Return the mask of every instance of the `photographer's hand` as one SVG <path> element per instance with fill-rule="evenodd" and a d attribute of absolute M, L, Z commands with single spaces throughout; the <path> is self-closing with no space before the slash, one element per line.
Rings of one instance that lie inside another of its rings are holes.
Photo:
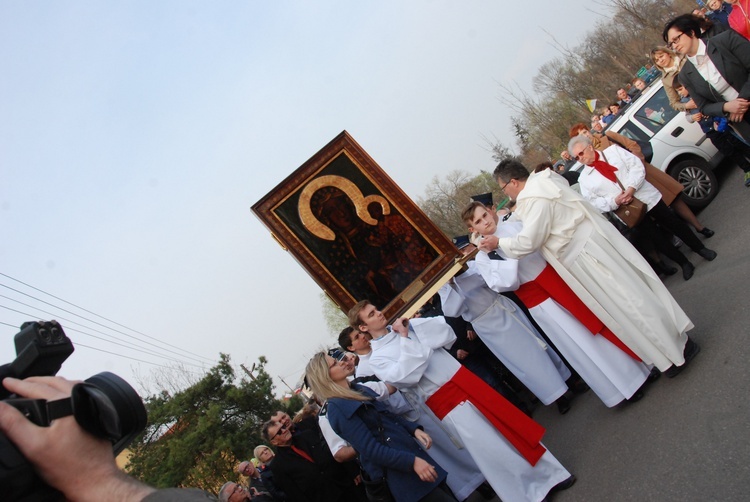
<path fill-rule="evenodd" d="M 45 482 L 62 492 L 68 500 L 85 502 L 89 501 L 138 502 L 156 489 L 143 484 L 119 470 L 115 463 L 111 444 L 84 431 L 77 423 L 74 417 L 70 416 L 54 420 L 49 427 L 39 427 L 28 420 L 16 409 L 0 401 L 0 429 L 34 467 Z M 77 383 L 60 377 L 31 377 L 24 380 L 5 378 L 2 383 L 6 389 L 23 397 L 37 399 L 55 400 L 70 397 L 72 387 Z"/>

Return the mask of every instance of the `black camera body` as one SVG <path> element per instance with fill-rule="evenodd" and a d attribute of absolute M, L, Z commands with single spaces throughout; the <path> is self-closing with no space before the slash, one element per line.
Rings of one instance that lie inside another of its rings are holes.
<path fill-rule="evenodd" d="M 53 401 L 19 398 L 12 395 L 0 384 L 0 399 L 18 409 L 31 421 L 40 426 L 47 427 L 56 418 L 73 415 L 81 427 L 92 434 L 110 441 L 116 456 L 146 427 L 147 415 L 143 402 L 134 389 L 123 379 L 109 372 L 101 372 L 74 386 L 70 398 Z M 22 379 L 32 376 L 54 376 L 64 362 L 74 350 L 73 345 L 57 321 L 24 323 L 14 338 L 17 356 L 11 363 L 0 366 L 0 378 L 11 377 Z M 0 484 L 3 500 L 23 502 L 43 502 L 63 500 L 63 494 L 47 485 L 38 477 L 33 467 L 4 435 L 0 434 Z"/>

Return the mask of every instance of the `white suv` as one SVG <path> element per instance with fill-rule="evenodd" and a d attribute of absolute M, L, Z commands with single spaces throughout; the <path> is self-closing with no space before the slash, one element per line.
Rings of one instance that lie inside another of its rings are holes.
<path fill-rule="evenodd" d="M 650 163 L 667 172 L 684 186 L 683 197 L 686 203 L 693 208 L 702 208 L 709 204 L 717 194 L 718 182 L 713 170 L 724 158 L 702 131 L 698 124 L 688 122 L 684 112 L 678 112 L 671 107 L 661 81 L 658 80 L 645 89 L 610 125 L 608 129 L 635 140 L 643 147 L 646 154 L 649 145 L 653 152 Z"/>

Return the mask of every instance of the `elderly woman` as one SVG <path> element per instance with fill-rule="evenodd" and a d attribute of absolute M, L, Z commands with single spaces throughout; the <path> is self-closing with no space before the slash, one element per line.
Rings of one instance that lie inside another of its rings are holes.
<path fill-rule="evenodd" d="M 369 478 L 365 483 L 384 480 L 396 502 L 439 501 L 455 501 L 454 497 L 442 488 L 447 474 L 422 448 L 429 448 L 432 439 L 417 425 L 389 412 L 383 404 L 375 400 L 375 394 L 369 389 L 358 384 L 350 385 L 345 369 L 335 359 L 323 352 L 314 355 L 307 366 L 305 374 L 310 387 L 318 399 L 327 401 L 327 415 L 333 430 L 357 450 L 363 471 Z"/>
<path fill-rule="evenodd" d="M 254 457 L 258 459 L 260 463 L 258 467 L 260 470 L 268 467 L 268 466 L 273 459 L 275 455 L 273 451 L 269 446 L 265 445 L 257 445 L 253 451 Z"/>
<path fill-rule="evenodd" d="M 641 160 L 645 169 L 645 179 L 657 188 L 661 194 L 663 202 L 674 210 L 677 215 L 687 223 L 694 227 L 696 231 L 706 237 L 714 236 L 714 231 L 703 225 L 684 201 L 680 197 L 683 187 L 679 182 L 661 170 L 647 162 L 638 143 L 629 138 L 612 131 L 607 131 L 603 134 L 601 127 L 594 126 L 593 130 L 589 131 L 583 123 L 573 124 L 569 132 L 571 138 L 580 135 L 586 136 L 597 150 L 603 150 L 614 144 L 626 149 Z"/>
<path fill-rule="evenodd" d="M 619 206 L 630 203 L 635 197 L 647 206 L 646 216 L 633 230 L 641 234 L 639 238 L 653 242 L 656 249 L 681 266 L 684 280 L 690 279 L 694 272 L 694 267 L 685 256 L 670 243 L 656 224 L 676 235 L 695 252 L 707 260 L 714 260 L 717 253 L 705 247 L 683 222 L 676 218 L 662 201 L 660 192 L 650 183 L 645 180 L 645 169 L 641 160 L 623 148 L 613 145 L 600 151 L 595 149 L 590 140 L 584 135 L 572 137 L 567 148 L 586 167 L 581 170 L 579 181 L 582 196 L 601 212 L 615 211 Z"/>

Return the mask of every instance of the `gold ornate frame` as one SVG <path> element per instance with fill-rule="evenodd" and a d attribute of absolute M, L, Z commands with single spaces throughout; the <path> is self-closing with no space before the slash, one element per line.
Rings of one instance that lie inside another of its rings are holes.
<path fill-rule="evenodd" d="M 454 245 L 374 161 L 347 132 L 343 131 L 334 139 L 254 205 L 252 210 L 286 251 L 290 252 L 297 261 L 339 307 L 346 313 L 358 300 L 369 299 L 390 319 L 413 312 L 426 300 L 425 296 L 452 275 L 460 256 Z"/>

